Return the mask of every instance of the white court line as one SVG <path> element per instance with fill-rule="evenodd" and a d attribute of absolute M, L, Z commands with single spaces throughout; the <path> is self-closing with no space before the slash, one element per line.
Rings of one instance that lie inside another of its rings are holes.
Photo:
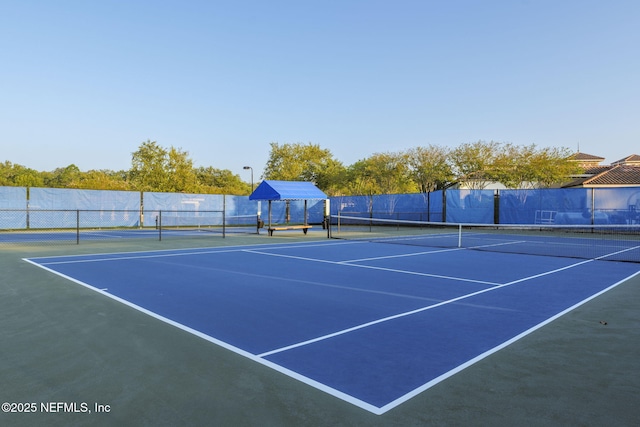
<path fill-rule="evenodd" d="M 632 247 L 608 254 L 595 258 L 597 260 L 605 259 L 609 257 L 613 256 L 626 252 L 633 250 L 640 249 L 640 245 L 638 246 Z"/>
<path fill-rule="evenodd" d="M 361 243 L 363 242 L 349 242 L 339 243 L 294 244 L 287 245 L 277 244 L 253 245 L 247 245 L 235 246 L 229 249 L 222 249 L 224 247 L 179 249 L 170 249 L 154 251 L 119 252 L 115 253 L 85 254 L 56 256 L 34 257 L 29 260 L 52 259 L 84 258 L 86 259 L 74 259 L 66 261 L 55 261 L 38 263 L 41 265 L 50 265 L 80 263 L 101 262 L 116 260 L 143 259 L 173 257 L 207 254 L 242 252 L 247 250 L 246 248 L 255 248 L 284 249 L 335 245 Z M 122 255 L 115 257 L 113 255 Z"/>
<path fill-rule="evenodd" d="M 82 236 L 85 237 L 89 236 L 90 237 L 94 237 L 108 239 L 122 239 L 123 237 L 119 235 L 115 234 L 114 235 L 106 234 L 106 232 L 82 232 Z"/>
<path fill-rule="evenodd" d="M 503 246 L 510 245 L 514 245 L 528 242 L 521 240 L 518 241 L 509 241 L 498 243 L 491 244 L 479 245 L 468 247 L 468 249 L 473 249 L 490 247 Z"/>
<path fill-rule="evenodd" d="M 350 267 L 377 270 L 417 276 L 438 278 L 447 280 L 451 280 L 475 283 L 492 286 L 499 286 L 501 283 L 492 282 L 456 277 L 440 275 L 404 270 L 356 264 L 351 263 L 344 261 L 334 261 L 288 255 L 271 253 L 254 250 L 245 250 L 245 252 L 269 256 L 286 258 L 337 265 L 349 266 Z"/>
<path fill-rule="evenodd" d="M 552 274 L 579 266 L 588 263 L 595 261 L 593 260 L 588 260 L 528 277 L 489 288 L 463 295 L 444 301 L 431 305 L 369 322 L 312 339 L 301 342 L 267 352 L 258 355 L 258 357 L 264 357 L 321 341 L 381 323 L 387 322 L 395 319 L 408 316 L 419 313 L 485 293 L 490 292 L 525 281 Z"/>
<path fill-rule="evenodd" d="M 257 356 L 247 351 L 175 321 L 144 308 L 127 300 L 114 295 L 67 275 L 61 273 L 37 263 L 31 259 L 23 258 L 24 261 L 96 292 L 141 312 L 151 317 L 189 333 L 235 353 L 255 362 L 268 367 L 274 370 L 315 388 L 372 413 L 377 414 L 379 410 L 377 407 L 317 381 L 277 364 Z"/>
<path fill-rule="evenodd" d="M 343 241 L 333 240 L 329 242 L 323 241 L 297 242 L 293 243 L 273 243 L 225 246 L 202 247 L 175 249 L 165 249 L 145 250 L 122 252 L 110 252 L 90 254 L 81 254 L 59 255 L 50 256 L 30 257 L 31 260 L 36 260 L 54 258 L 66 258 L 94 256 L 117 255 L 142 254 L 157 253 L 161 256 L 164 252 L 170 255 L 174 253 L 179 253 L 187 251 L 214 251 L 218 249 L 228 250 L 226 248 L 234 249 L 239 251 L 248 248 L 262 248 L 281 249 L 294 247 L 302 247 L 325 246 L 351 244 L 362 244 L 367 242 L 355 241 Z"/>
<path fill-rule="evenodd" d="M 380 415 L 398 406 L 437 384 L 496 352 L 506 347 L 548 324 L 557 319 L 625 282 L 640 274 L 640 271 L 619 281 L 589 297 L 526 330 L 510 339 L 479 355 L 417 388 L 387 404 L 379 408 L 375 414 Z"/>
<path fill-rule="evenodd" d="M 93 258 L 62 261 L 43 262 L 39 265 L 55 265 L 66 264 L 103 262 L 129 260 L 161 258 L 171 257 L 188 256 L 195 255 L 217 253 L 234 252 L 238 252 L 238 250 L 207 250 L 209 251 L 188 252 L 184 252 L 168 254 L 139 255 L 131 256 L 127 255 L 123 256 L 104 258 Z M 78 256 L 84 256 L 83 254 Z"/>
<path fill-rule="evenodd" d="M 375 406 L 289 369 L 263 358 L 266 353 L 255 355 L 232 345 L 159 315 L 111 294 L 68 276 L 32 261 L 37 258 L 28 259 L 23 257 L 23 260 L 59 276 L 86 287 L 133 308 L 157 319 L 236 353 L 317 389 L 376 415 L 381 415 L 403 403 L 431 387 L 516 341 L 581 305 L 619 285 L 640 273 L 640 271 L 612 285 L 598 293 L 584 300 L 523 332 L 515 337 L 497 346 L 417 388 L 389 403 L 381 407 Z M 594 260 L 588 260 L 576 264 L 531 277 L 539 277 L 587 263 Z M 508 286 L 521 281 L 521 280 L 501 285 L 500 287 Z M 498 288 L 491 288 L 474 294 L 491 291 Z M 292 246 L 281 246 L 286 249 Z M 467 298 L 472 295 L 457 298 Z"/>
<path fill-rule="evenodd" d="M 500 246 L 516 244 L 525 243 L 525 241 L 508 241 L 504 242 L 492 244 L 480 245 L 469 247 L 460 247 L 441 249 L 437 249 L 430 251 L 425 251 L 406 254 L 394 255 L 366 258 L 357 259 L 349 260 L 344 260 L 340 262 L 345 263 L 351 263 L 374 260 L 387 259 L 420 255 L 431 254 L 463 250 L 480 248 Z"/>
<path fill-rule="evenodd" d="M 351 263 L 367 261 L 376 260 L 397 258 L 414 256 L 421 255 L 438 253 L 456 251 L 462 250 L 465 248 L 451 248 L 449 249 L 445 249 L 429 251 L 418 252 L 405 254 L 393 255 L 374 257 L 356 259 L 346 260 L 341 261 L 338 263 Z"/>
<path fill-rule="evenodd" d="M 363 288 L 354 287 L 308 280 L 303 280 L 295 278 L 284 277 L 277 275 L 272 275 L 260 273 L 252 273 L 230 269 L 216 268 L 208 266 L 190 266 L 191 269 L 201 269 L 218 272 L 223 272 L 238 275 L 261 279 L 272 279 L 281 282 L 289 282 L 308 285 L 345 290 L 370 294 L 374 294 L 390 296 L 415 300 L 430 301 L 441 301 L 438 299 L 419 296 L 411 294 L 408 294 Z"/>

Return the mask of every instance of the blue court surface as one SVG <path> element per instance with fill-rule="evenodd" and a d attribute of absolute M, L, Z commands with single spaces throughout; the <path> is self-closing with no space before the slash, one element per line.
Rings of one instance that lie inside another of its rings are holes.
<path fill-rule="evenodd" d="M 166 322 L 376 414 L 382 414 L 432 386 L 537 329 L 640 272 L 640 264 L 634 263 L 483 252 L 464 249 L 423 248 L 370 242 L 339 241 L 311 242 L 148 252 L 104 254 L 30 259 L 25 260 Z"/>

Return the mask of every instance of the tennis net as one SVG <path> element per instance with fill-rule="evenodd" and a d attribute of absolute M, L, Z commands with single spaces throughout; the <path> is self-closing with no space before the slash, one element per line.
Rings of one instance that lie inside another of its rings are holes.
<path fill-rule="evenodd" d="M 257 215 L 227 215 L 222 211 L 159 211 L 156 217 L 156 227 L 160 229 L 162 233 L 166 232 L 181 235 L 200 233 L 204 232 L 225 234 L 230 233 L 257 233 Z"/>
<path fill-rule="evenodd" d="M 253 234 L 257 233 L 258 217 L 256 213 L 252 215 L 225 215 L 226 233 L 238 233 L 247 234 L 245 233 Z"/>
<path fill-rule="evenodd" d="M 443 248 L 455 248 L 497 252 L 618 261 L 640 262 L 640 225 L 513 225 L 449 223 L 370 218 L 340 215 L 332 217 L 330 233 L 331 238 L 354 240 L 363 240 L 384 243 Z"/>
<path fill-rule="evenodd" d="M 175 211 L 159 211 L 155 217 L 156 228 L 159 229 L 160 236 L 169 234 L 174 235 L 191 235 L 202 232 L 209 232 L 225 234 L 225 220 L 223 211 Z"/>

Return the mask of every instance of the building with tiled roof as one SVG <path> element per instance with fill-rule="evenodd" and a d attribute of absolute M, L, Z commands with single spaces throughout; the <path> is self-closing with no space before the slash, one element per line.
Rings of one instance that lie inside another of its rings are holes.
<path fill-rule="evenodd" d="M 577 162 L 582 167 L 586 169 L 587 168 L 598 166 L 605 158 L 581 152 L 577 152 L 570 157 L 570 160 Z"/>
<path fill-rule="evenodd" d="M 607 187 L 635 187 L 640 186 L 640 156 L 633 154 L 613 163 L 609 166 L 596 166 L 586 167 L 584 173 L 575 177 L 575 180 L 562 186 L 564 187 L 586 187 L 590 188 Z"/>
<path fill-rule="evenodd" d="M 633 154 L 617 161 L 613 162 L 612 161 L 612 166 L 615 165 L 623 164 L 627 165 L 640 166 L 640 155 Z"/>

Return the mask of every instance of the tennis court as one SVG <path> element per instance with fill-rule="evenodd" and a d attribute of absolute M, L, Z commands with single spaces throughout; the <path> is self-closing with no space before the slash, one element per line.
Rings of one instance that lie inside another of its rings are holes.
<path fill-rule="evenodd" d="M 421 246 L 365 240 L 316 240 L 301 242 L 154 251 L 25 258 L 25 260 L 103 295 L 204 339 L 378 416 L 387 412 L 600 295 L 639 275 L 639 263 L 606 260 L 607 253 L 588 258 L 485 252 L 462 247 Z M 640 246 L 632 240 L 624 247 L 624 257 L 639 258 Z"/>

